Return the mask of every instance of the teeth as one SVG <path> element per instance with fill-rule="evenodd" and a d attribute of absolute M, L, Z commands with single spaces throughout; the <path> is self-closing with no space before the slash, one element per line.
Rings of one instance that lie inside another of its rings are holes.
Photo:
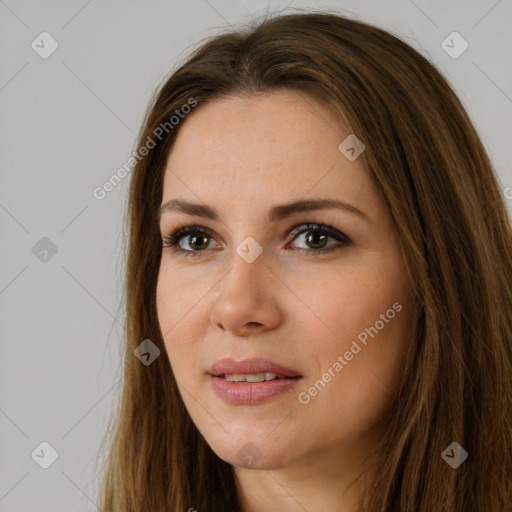
<path fill-rule="evenodd" d="M 233 382 L 253 382 L 251 383 L 273 380 L 277 377 L 277 374 L 269 372 L 263 372 L 265 373 L 249 374 L 227 374 L 223 377 L 225 377 L 226 381 Z"/>

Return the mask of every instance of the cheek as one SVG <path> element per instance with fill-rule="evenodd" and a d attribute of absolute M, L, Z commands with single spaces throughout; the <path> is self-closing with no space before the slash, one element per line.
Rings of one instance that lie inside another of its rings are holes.
<path fill-rule="evenodd" d="M 176 282 L 174 278 L 176 274 L 169 272 L 162 272 L 161 269 L 159 276 L 156 291 L 156 302 L 158 321 L 160 330 L 173 371 L 177 377 L 188 363 L 187 358 L 190 358 L 190 354 L 191 350 L 185 351 L 185 337 L 183 336 L 182 327 L 187 322 L 189 317 L 194 311 L 190 293 L 183 293 L 182 285 Z"/>
<path fill-rule="evenodd" d="M 210 286 L 204 276 L 188 275 L 182 269 L 163 263 L 160 268 L 156 290 L 156 299 L 157 313 L 160 326 L 164 340 L 171 332 L 173 333 L 180 328 L 183 323 L 191 324 L 190 319 L 191 316 L 197 316 L 197 311 L 204 307 L 204 303 L 201 299 L 206 299 L 205 295 Z"/>
<path fill-rule="evenodd" d="M 194 274 L 178 268 L 164 265 L 160 270 L 156 290 L 156 304 L 158 321 L 162 337 L 172 370 L 177 381 L 188 389 L 192 389 L 196 384 L 198 378 L 202 378 L 207 369 L 201 362 L 200 357 L 205 337 L 210 321 L 210 314 L 211 302 L 207 294 L 212 287 L 211 276 Z"/>
<path fill-rule="evenodd" d="M 370 327 L 397 302 L 401 304 L 404 300 L 403 274 L 398 274 L 383 266 L 382 260 L 375 258 L 358 267 L 351 266 L 338 270 L 328 269 L 328 272 L 321 270 L 310 272 L 297 283 L 295 288 L 298 298 L 295 314 L 307 316 L 313 332 L 327 336 L 331 339 L 350 340 L 366 328 Z"/>
<path fill-rule="evenodd" d="M 311 357 L 318 357 L 318 367 L 300 390 L 306 394 L 301 396 L 302 402 L 309 401 L 304 407 L 304 432 L 313 432 L 317 438 L 332 439 L 333 433 L 340 439 L 355 440 L 364 432 L 370 432 L 389 409 L 397 392 L 402 375 L 407 348 L 411 341 L 407 335 L 407 316 L 404 308 L 376 334 L 366 326 L 368 322 L 347 318 L 338 320 L 340 327 L 330 343 L 317 343 L 318 348 Z M 364 344 L 356 337 L 361 333 L 367 336 Z M 356 335 L 352 336 L 342 333 L 345 327 Z M 369 313 L 368 318 L 374 318 Z"/>
<path fill-rule="evenodd" d="M 339 273 L 330 280 L 322 279 L 322 286 L 318 286 L 319 281 L 312 279 L 310 283 L 306 281 L 302 289 L 312 305 L 316 315 L 311 317 L 314 321 L 301 324 L 310 332 L 305 336 L 318 340 L 310 352 L 310 357 L 317 360 L 317 366 L 309 377 L 307 385 L 312 386 L 330 369 L 336 376 L 326 375 L 325 379 L 330 381 L 324 386 L 321 382 L 315 387 L 321 391 L 311 390 L 316 395 L 311 401 L 314 408 L 329 410 L 350 429 L 349 422 L 354 421 L 352 427 L 356 430 L 357 424 L 368 426 L 387 408 L 398 388 L 408 347 L 412 341 L 409 336 L 411 296 L 405 271 L 399 264 L 395 266 L 385 265 L 382 259 L 370 263 L 359 271 Z M 333 411 L 333 403 L 338 403 L 337 412 Z M 325 338 L 319 337 L 319 332 L 325 332 Z M 340 364 L 339 355 L 344 360 Z"/>

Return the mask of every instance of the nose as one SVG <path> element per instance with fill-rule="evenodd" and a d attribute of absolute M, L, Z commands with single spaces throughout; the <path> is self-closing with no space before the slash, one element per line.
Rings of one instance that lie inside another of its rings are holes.
<path fill-rule="evenodd" d="M 246 336 L 268 330 L 276 329 L 282 317 L 278 298 L 279 290 L 279 281 L 274 275 L 263 252 L 257 259 L 249 263 L 233 250 L 233 256 L 230 260 L 230 267 L 226 275 L 221 280 L 214 299 L 210 317 L 211 323 L 217 328 L 234 334 L 238 336 Z"/>

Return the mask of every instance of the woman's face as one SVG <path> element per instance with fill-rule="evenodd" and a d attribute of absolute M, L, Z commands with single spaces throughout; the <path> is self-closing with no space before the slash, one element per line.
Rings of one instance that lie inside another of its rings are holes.
<path fill-rule="evenodd" d="M 169 157 L 165 173 L 162 205 L 175 200 L 197 205 L 163 209 L 159 227 L 164 238 L 183 226 L 199 226 L 206 234 L 193 230 L 180 236 L 173 247 L 163 247 L 157 287 L 158 318 L 169 359 L 186 408 L 204 438 L 219 457 L 238 467 L 266 469 L 285 467 L 318 460 L 349 461 L 379 437 L 379 419 L 387 411 L 396 392 L 410 341 L 407 330 L 410 314 L 410 286 L 389 213 L 366 172 L 364 163 L 350 139 L 338 149 L 349 133 L 330 108 L 303 94 L 282 91 L 241 98 L 234 96 L 200 105 L 183 123 Z M 245 382 L 249 380 L 278 377 L 273 381 Z M 343 205 L 319 207 L 327 201 Z"/>

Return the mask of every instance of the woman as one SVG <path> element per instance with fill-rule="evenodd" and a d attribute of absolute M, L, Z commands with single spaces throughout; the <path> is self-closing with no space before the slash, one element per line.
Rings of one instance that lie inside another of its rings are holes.
<path fill-rule="evenodd" d="M 450 511 L 503 512 L 512 510 L 512 236 L 510 223 L 491 163 L 464 108 L 441 74 L 415 50 L 381 29 L 324 11 L 269 17 L 248 30 L 223 34 L 204 42 L 166 82 L 152 101 L 141 131 L 129 199 L 129 248 L 126 286 L 128 324 L 123 395 L 113 432 L 102 492 L 102 511 L 300 511 Z"/>

